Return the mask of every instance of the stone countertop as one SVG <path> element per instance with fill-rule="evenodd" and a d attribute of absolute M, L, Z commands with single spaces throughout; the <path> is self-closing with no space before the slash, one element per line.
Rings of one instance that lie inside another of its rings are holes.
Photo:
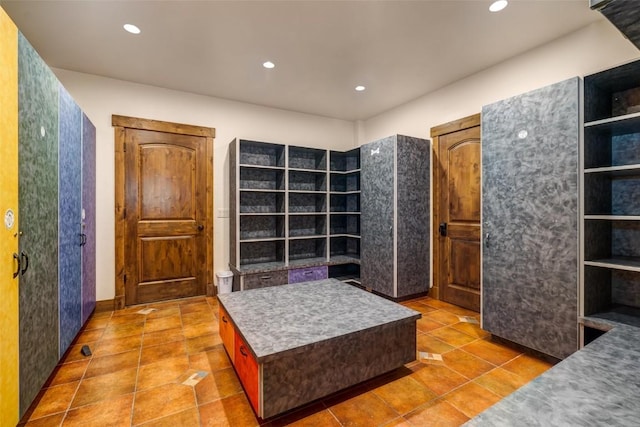
<path fill-rule="evenodd" d="M 296 260 L 290 261 L 288 266 L 281 262 L 272 262 L 251 264 L 238 267 L 230 264 L 229 267 L 232 271 L 240 275 L 264 273 L 274 271 L 323 266 L 350 264 L 360 264 L 359 258 L 351 256 L 340 255 L 338 256 L 332 256 L 328 261 L 324 258 L 316 258 Z"/>
<path fill-rule="evenodd" d="M 640 328 L 610 321 L 611 330 L 553 367 L 540 376 L 469 421 L 465 426 L 608 426 L 640 426 Z M 591 319 L 586 317 L 585 324 Z"/>
<path fill-rule="evenodd" d="M 286 353 L 302 351 L 307 347 L 316 343 L 387 324 L 414 321 L 420 317 L 420 313 L 378 296 L 334 279 L 324 280 L 257 289 L 218 295 L 218 299 L 237 327 L 258 362 L 265 362 Z"/>

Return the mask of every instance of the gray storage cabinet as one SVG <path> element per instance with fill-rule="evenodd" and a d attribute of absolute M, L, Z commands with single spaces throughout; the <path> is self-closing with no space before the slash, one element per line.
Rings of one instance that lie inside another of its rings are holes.
<path fill-rule="evenodd" d="M 482 224 L 483 242 L 482 265 L 482 328 L 493 334 L 558 358 L 565 358 L 578 348 L 577 306 L 578 270 L 578 151 L 580 139 L 579 102 L 580 79 L 573 78 L 562 82 L 485 106 L 482 110 Z"/>
<path fill-rule="evenodd" d="M 395 135 L 361 146 L 361 285 L 387 297 L 398 298 L 428 292 L 430 284 L 430 141 L 413 137 Z"/>

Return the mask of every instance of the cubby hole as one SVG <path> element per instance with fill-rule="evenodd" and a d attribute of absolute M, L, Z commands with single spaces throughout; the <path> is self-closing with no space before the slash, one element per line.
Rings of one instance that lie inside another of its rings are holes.
<path fill-rule="evenodd" d="M 284 265 L 284 240 L 278 240 L 276 241 L 247 242 L 240 245 L 240 267 L 244 266 L 260 264 L 265 264 L 265 267 L 268 266 Z"/>
<path fill-rule="evenodd" d="M 585 260 L 612 259 L 633 259 L 640 260 L 640 222 L 636 221 L 616 220 L 586 220 L 584 230 L 585 256 Z"/>
<path fill-rule="evenodd" d="M 289 171 L 289 191 L 326 191 L 326 173 L 307 172 L 297 171 Z"/>
<path fill-rule="evenodd" d="M 331 258 L 338 257 L 346 257 L 350 258 L 359 259 L 360 253 L 360 239 L 348 237 L 341 236 L 339 237 L 330 237 L 330 254 Z"/>
<path fill-rule="evenodd" d="M 330 265 L 328 268 L 328 272 L 329 278 L 334 278 L 338 280 L 346 282 L 351 281 L 358 283 L 360 283 L 360 265 L 353 263 L 348 263 L 346 264 Z"/>
<path fill-rule="evenodd" d="M 284 191 L 285 187 L 284 180 L 284 170 L 268 169 L 264 169 L 249 167 L 240 167 L 240 189 L 278 190 Z"/>
<path fill-rule="evenodd" d="M 326 235 L 326 215 L 295 215 L 289 217 L 289 237 L 314 236 Z"/>
<path fill-rule="evenodd" d="M 341 234 L 360 235 L 360 215 L 337 215 L 333 214 L 335 215 L 331 215 L 330 222 L 330 234 Z"/>
<path fill-rule="evenodd" d="M 351 192 L 360 191 L 360 174 L 356 172 L 357 173 L 343 174 L 331 174 L 330 179 L 330 191 L 335 192 Z"/>
<path fill-rule="evenodd" d="M 636 175 L 615 175 L 600 173 L 589 173 L 584 175 L 584 193 L 585 215 L 612 215 L 633 216 L 640 215 L 640 176 Z"/>
<path fill-rule="evenodd" d="M 360 194 L 331 194 L 330 199 L 330 204 L 331 212 L 360 212 Z"/>
<path fill-rule="evenodd" d="M 288 161 L 290 169 L 291 168 L 313 170 L 326 171 L 326 150 L 317 149 L 300 147 L 294 147 L 290 146 L 289 149 Z"/>
<path fill-rule="evenodd" d="M 584 149 L 584 161 L 585 169 L 594 168 L 623 166 L 640 164 L 640 133 L 629 129 L 623 129 L 619 133 L 614 129 L 599 126 L 585 128 Z M 636 128 L 640 128 L 639 123 Z"/>
<path fill-rule="evenodd" d="M 585 77 L 584 82 L 585 115 L 584 120 L 588 122 L 640 112 L 640 82 L 637 77 L 640 73 L 640 62 L 636 61 Z"/>
<path fill-rule="evenodd" d="M 240 217 L 240 239 L 243 240 L 259 239 L 278 238 L 284 238 L 284 216 L 282 215 L 275 216 L 265 215 L 244 215 Z"/>
<path fill-rule="evenodd" d="M 344 152 L 330 151 L 330 171 L 339 171 L 343 172 L 347 171 L 360 170 L 360 148 Z"/>
<path fill-rule="evenodd" d="M 240 150 L 239 160 L 240 164 L 273 167 L 285 167 L 284 145 L 274 144 L 254 141 L 242 140 L 240 142 Z"/>
<path fill-rule="evenodd" d="M 594 341 L 601 336 L 607 332 L 605 331 L 604 331 L 586 326 L 584 326 L 583 329 L 584 345 L 588 345 L 590 343 Z"/>
<path fill-rule="evenodd" d="M 284 213 L 284 193 L 241 191 L 240 194 L 240 213 Z"/>
<path fill-rule="evenodd" d="M 289 193 L 289 213 L 317 213 L 326 212 L 326 195 L 324 194 Z"/>
<path fill-rule="evenodd" d="M 614 269 L 592 266 L 585 266 L 584 289 L 584 316 L 590 316 L 632 325 L 640 327 L 640 272 Z"/>
<path fill-rule="evenodd" d="M 309 260 L 317 259 L 322 262 L 326 261 L 326 238 L 315 238 L 311 239 L 289 240 L 289 261 L 304 260 L 302 259 Z"/>

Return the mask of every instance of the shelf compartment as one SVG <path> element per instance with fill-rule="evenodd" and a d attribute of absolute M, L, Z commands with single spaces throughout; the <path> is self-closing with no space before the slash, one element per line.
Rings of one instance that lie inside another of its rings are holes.
<path fill-rule="evenodd" d="M 585 173 L 590 169 L 608 167 L 635 165 L 640 164 L 640 118 L 627 123 L 624 128 L 619 127 L 615 129 L 611 129 L 601 126 L 585 127 L 584 136 L 584 159 Z M 630 127 L 629 123 L 635 123 L 636 125 Z M 622 128 L 625 132 L 620 132 Z"/>
<path fill-rule="evenodd" d="M 584 77 L 585 123 L 640 112 L 640 86 L 638 78 L 640 74 L 640 63 L 636 61 Z"/>
<path fill-rule="evenodd" d="M 326 194 L 321 194 L 289 193 L 289 212 L 294 213 L 319 213 L 326 212 Z"/>
<path fill-rule="evenodd" d="M 297 215 L 289 217 L 289 237 L 296 237 L 315 236 L 326 235 L 326 215 Z"/>
<path fill-rule="evenodd" d="M 328 277 L 337 279 L 344 282 L 351 281 L 358 283 L 360 283 L 360 264 L 349 263 L 348 264 L 330 265 L 328 268 Z"/>
<path fill-rule="evenodd" d="M 240 140 L 239 157 L 239 163 L 242 165 L 251 165 L 277 167 L 284 167 L 285 163 L 284 159 L 285 147 L 284 145 L 245 140 Z"/>
<path fill-rule="evenodd" d="M 360 212 L 360 194 L 357 193 L 353 194 L 330 194 L 330 206 L 331 212 Z"/>
<path fill-rule="evenodd" d="M 289 261 L 295 261 L 306 260 L 320 258 L 326 260 L 326 238 L 322 237 L 323 238 L 299 239 L 301 240 L 294 239 L 289 241 Z"/>
<path fill-rule="evenodd" d="M 326 157 L 327 153 L 326 150 L 301 147 L 297 147 L 289 146 L 288 163 L 288 168 L 322 171 L 326 171 Z"/>
<path fill-rule="evenodd" d="M 640 258 L 636 258 L 633 262 L 637 269 L 632 271 L 613 269 L 607 267 L 588 265 L 585 261 L 585 276 L 584 280 L 585 286 L 584 315 L 617 321 L 616 318 L 631 317 L 640 327 Z M 629 260 L 624 260 L 629 267 Z M 616 263 L 621 260 L 612 260 Z M 624 321 L 621 323 L 630 323 Z"/>
<path fill-rule="evenodd" d="M 261 264 L 276 266 L 284 265 L 284 240 L 275 240 L 273 241 L 245 242 L 240 244 L 240 267 Z"/>
<path fill-rule="evenodd" d="M 285 190 L 284 177 L 284 170 L 247 167 L 240 167 L 240 189 L 280 190 Z"/>
<path fill-rule="evenodd" d="M 280 213 L 284 212 L 284 192 L 252 191 L 240 191 L 240 213 Z"/>
<path fill-rule="evenodd" d="M 331 151 L 330 154 L 330 171 L 336 171 L 343 172 L 359 170 L 361 166 L 360 165 L 360 148 L 345 152 Z"/>
<path fill-rule="evenodd" d="M 614 220 L 586 219 L 584 225 L 585 260 L 590 261 L 601 259 L 632 259 L 636 258 L 640 259 L 640 221 Z"/>
<path fill-rule="evenodd" d="M 337 215 L 335 214 L 330 217 L 330 235 L 341 234 L 346 234 L 360 236 L 360 217 L 355 215 Z"/>
<path fill-rule="evenodd" d="M 640 214 L 640 177 L 636 176 L 612 176 L 604 174 L 585 174 L 584 179 L 584 193 L 585 215 L 609 215 L 632 216 Z"/>
<path fill-rule="evenodd" d="M 351 258 L 358 259 L 359 261 L 360 255 L 360 239 L 350 237 L 342 236 L 336 237 L 330 237 L 330 254 L 332 261 L 335 256 L 345 256 Z"/>
<path fill-rule="evenodd" d="M 317 172 L 295 171 L 289 171 L 289 191 L 311 191 L 322 192 L 326 191 L 326 173 Z"/>
<path fill-rule="evenodd" d="M 284 238 L 284 216 L 280 215 L 269 216 L 265 215 L 255 216 L 248 216 L 244 215 L 240 217 L 240 240 L 243 241 L 248 240 L 263 239 Z"/>
<path fill-rule="evenodd" d="M 357 173 L 343 174 L 339 174 L 331 173 L 330 178 L 330 192 L 360 192 L 360 175 Z"/>

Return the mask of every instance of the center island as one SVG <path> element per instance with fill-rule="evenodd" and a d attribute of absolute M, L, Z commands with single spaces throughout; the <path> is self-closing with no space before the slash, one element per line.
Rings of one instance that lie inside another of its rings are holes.
<path fill-rule="evenodd" d="M 363 290 L 334 279 L 263 288 L 218 295 L 220 310 L 219 316 L 220 334 L 227 352 L 256 414 L 263 420 L 400 367 L 416 359 L 416 320 L 422 315 L 418 312 Z"/>

